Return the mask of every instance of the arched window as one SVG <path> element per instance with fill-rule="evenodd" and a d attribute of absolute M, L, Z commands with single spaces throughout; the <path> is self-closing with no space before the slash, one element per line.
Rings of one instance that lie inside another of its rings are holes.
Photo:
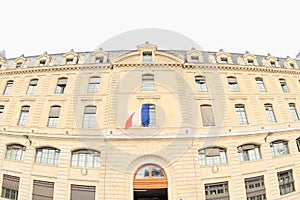
<path fill-rule="evenodd" d="M 202 118 L 203 126 L 215 126 L 215 124 L 213 112 L 211 105 L 201 105 L 200 107 Z"/>
<path fill-rule="evenodd" d="M 88 93 L 97 93 L 99 91 L 100 81 L 100 77 L 91 77 L 89 78 Z"/>
<path fill-rule="evenodd" d="M 148 165 L 141 167 L 136 173 L 135 175 L 135 179 L 164 179 L 166 177 L 163 170 L 159 167 L 155 165 Z"/>
<path fill-rule="evenodd" d="M 236 104 L 235 107 L 235 109 L 239 125 L 247 125 L 248 123 L 247 117 L 245 109 L 245 106 L 242 104 Z"/>
<path fill-rule="evenodd" d="M 82 127 L 85 128 L 94 128 L 96 123 L 96 106 L 90 105 L 89 106 L 85 106 L 84 111 L 83 123 Z"/>
<path fill-rule="evenodd" d="M 211 165 L 222 164 L 226 164 L 227 162 L 226 154 L 226 150 L 222 148 L 215 147 L 211 147 L 209 148 L 202 149 L 197 153 L 199 153 L 200 165 Z"/>
<path fill-rule="evenodd" d="M 258 77 L 254 79 L 256 80 L 256 82 L 259 92 L 266 92 L 266 89 L 262 78 Z"/>
<path fill-rule="evenodd" d="M 275 141 L 270 144 L 270 146 L 272 153 L 273 157 L 275 157 L 289 154 L 288 143 L 287 141 L 279 140 L 277 141 Z"/>
<path fill-rule="evenodd" d="M 142 91 L 154 91 L 154 75 L 152 74 L 143 74 L 142 77 Z"/>
<path fill-rule="evenodd" d="M 100 152 L 92 150 L 78 150 L 72 152 L 72 157 L 71 166 L 76 167 L 88 167 L 95 168 L 100 167 Z"/>
<path fill-rule="evenodd" d="M 21 108 L 20 117 L 19 115 L 18 125 L 21 126 L 25 126 L 28 118 L 30 106 L 22 106 Z"/>
<path fill-rule="evenodd" d="M 19 144 L 12 144 L 7 146 L 5 158 L 7 159 L 16 160 L 23 160 L 24 158 L 25 153 L 26 149 L 26 147 Z"/>
<path fill-rule="evenodd" d="M 37 163 L 53 165 L 57 165 L 59 161 L 60 154 L 60 150 L 55 148 L 49 147 L 41 147 L 43 148 L 38 148 L 36 151 L 36 155 L 35 162 Z"/>
<path fill-rule="evenodd" d="M 37 87 L 38 79 L 34 79 L 30 80 L 27 92 L 27 94 L 34 94 L 36 87 Z"/>
<path fill-rule="evenodd" d="M 7 95 L 10 94 L 13 83 L 12 79 L 11 81 L 10 79 L 8 82 L 7 80 L 6 86 L 4 90 L 3 95 Z"/>
<path fill-rule="evenodd" d="M 51 106 L 50 109 L 48 121 L 48 127 L 57 127 L 60 113 L 60 108 L 62 107 L 58 106 Z"/>
<path fill-rule="evenodd" d="M 55 92 L 55 94 L 63 94 L 65 90 L 67 84 L 67 80 L 69 79 L 65 78 L 59 78 L 57 84 Z"/>
<path fill-rule="evenodd" d="M 248 161 L 257 160 L 261 159 L 260 147 L 258 145 L 252 144 L 248 144 L 240 146 L 237 148 L 240 159 L 240 161 Z"/>
<path fill-rule="evenodd" d="M 209 91 L 207 89 L 206 79 L 205 76 L 195 76 L 195 80 L 197 91 L 201 92 L 205 92 Z"/>

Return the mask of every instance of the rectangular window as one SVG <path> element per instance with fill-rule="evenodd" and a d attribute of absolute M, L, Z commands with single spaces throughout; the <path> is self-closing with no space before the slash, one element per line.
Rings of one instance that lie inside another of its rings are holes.
<path fill-rule="evenodd" d="M 256 81 L 259 92 L 266 92 L 266 87 L 265 89 L 264 83 L 262 78 L 256 78 Z"/>
<path fill-rule="evenodd" d="M 284 93 L 288 93 L 289 91 L 288 87 L 285 80 L 283 79 L 279 79 L 282 90 Z"/>
<path fill-rule="evenodd" d="M 100 81 L 100 77 L 91 77 L 89 80 L 88 93 L 97 93 L 99 91 Z"/>
<path fill-rule="evenodd" d="M 34 94 L 35 90 L 37 86 L 38 80 L 37 79 L 33 79 L 32 81 L 31 79 L 28 87 L 27 94 Z"/>
<path fill-rule="evenodd" d="M 33 189 L 32 200 L 42 200 L 40 199 L 47 200 L 51 200 L 53 199 L 54 189 L 54 182 L 50 182 L 37 180 L 34 180 L 33 185 Z"/>
<path fill-rule="evenodd" d="M 191 56 L 191 62 L 196 63 L 200 62 L 199 61 L 199 56 Z"/>
<path fill-rule="evenodd" d="M 280 194 L 283 195 L 290 193 L 295 191 L 293 175 L 293 172 L 291 168 L 290 170 L 278 172 L 277 174 L 278 178 Z"/>
<path fill-rule="evenodd" d="M 298 116 L 296 108 L 294 103 L 290 103 L 289 106 L 292 116 L 294 121 L 299 121 L 299 116 Z"/>
<path fill-rule="evenodd" d="M 19 62 L 16 64 L 16 68 L 21 68 L 22 66 L 22 62 Z"/>
<path fill-rule="evenodd" d="M 84 110 L 83 124 L 82 127 L 85 128 L 94 128 L 96 123 L 96 106 L 86 106 Z"/>
<path fill-rule="evenodd" d="M 61 78 L 59 79 L 58 80 L 55 92 L 55 94 L 63 94 L 65 90 L 67 84 L 67 80 L 69 79 L 65 78 Z"/>
<path fill-rule="evenodd" d="M 154 91 L 155 87 L 154 89 L 155 86 L 154 85 L 154 75 L 152 74 L 143 74 L 142 77 L 142 91 Z"/>
<path fill-rule="evenodd" d="M 270 104 L 265 104 L 265 108 L 268 119 L 270 123 L 276 123 L 276 120 L 275 115 L 273 111 L 272 105 Z"/>
<path fill-rule="evenodd" d="M 39 62 L 39 66 L 45 66 L 46 64 L 46 60 L 40 60 Z"/>
<path fill-rule="evenodd" d="M 264 176 L 259 176 L 257 177 L 246 178 L 245 180 L 245 184 L 247 200 L 266 200 L 266 194 L 264 182 Z"/>
<path fill-rule="evenodd" d="M 245 109 L 244 105 L 240 104 L 236 104 L 238 105 L 235 105 L 235 108 L 238 121 L 239 125 L 247 125 L 248 123 L 248 122 Z"/>
<path fill-rule="evenodd" d="M 254 60 L 252 59 L 247 59 L 247 64 L 253 66 L 254 64 Z"/>
<path fill-rule="evenodd" d="M 237 81 L 235 77 L 227 77 L 228 82 L 229 86 L 231 92 L 239 92 L 239 89 Z"/>
<path fill-rule="evenodd" d="M 152 62 L 152 52 L 143 52 L 142 56 L 143 54 L 143 62 Z"/>
<path fill-rule="evenodd" d="M 276 157 L 289 154 L 288 143 L 285 141 L 275 141 L 270 144 L 272 155 L 274 157 Z"/>
<path fill-rule="evenodd" d="M 4 106 L 2 105 L 0 105 L 0 118 L 1 120 L 4 110 Z"/>
<path fill-rule="evenodd" d="M 205 192 L 206 200 L 227 200 L 231 199 L 229 197 L 228 182 L 226 181 L 227 182 L 223 182 L 215 183 L 205 184 Z"/>
<path fill-rule="evenodd" d="M 73 60 L 75 59 L 72 58 L 66 58 L 66 65 L 70 65 L 73 64 Z"/>
<path fill-rule="evenodd" d="M 16 200 L 18 199 L 18 195 L 19 183 L 20 178 L 18 177 L 5 174 L 3 176 L 2 188 L 2 192 L 1 197 L 8 199 Z"/>
<path fill-rule="evenodd" d="M 221 57 L 220 61 L 221 59 L 221 63 L 225 64 L 228 63 L 228 59 L 225 57 Z"/>
<path fill-rule="evenodd" d="M 275 61 L 270 61 L 271 68 L 272 67 L 276 67 Z"/>
<path fill-rule="evenodd" d="M 213 112 L 211 105 L 201 105 L 200 107 L 201 111 L 203 126 L 215 126 L 215 124 Z"/>
<path fill-rule="evenodd" d="M 21 111 L 19 118 L 18 125 L 21 126 L 25 126 L 28 118 L 29 112 L 30 107 L 28 106 L 22 106 Z"/>
<path fill-rule="evenodd" d="M 95 200 L 95 196 L 96 188 L 95 186 L 77 185 L 71 184 L 71 200 Z"/>
<path fill-rule="evenodd" d="M 13 83 L 13 81 L 7 81 L 7 83 L 5 89 L 3 93 L 3 95 L 7 95 L 10 94 Z"/>
<path fill-rule="evenodd" d="M 197 91 L 202 92 L 206 92 L 208 91 L 206 82 L 206 78 L 203 76 L 196 76 L 195 78 L 196 88 L 197 86 Z"/>
<path fill-rule="evenodd" d="M 215 147 L 216 148 L 208 148 L 199 150 L 199 153 L 200 165 L 212 165 L 225 164 L 227 163 L 226 150 Z"/>
<path fill-rule="evenodd" d="M 95 59 L 95 63 L 103 63 L 104 59 L 102 56 L 97 57 Z"/>
<path fill-rule="evenodd" d="M 60 113 L 60 106 L 52 106 L 50 109 L 49 117 L 48 122 L 48 127 L 57 127 Z"/>
<path fill-rule="evenodd" d="M 246 144 L 248 145 L 245 145 L 238 147 L 238 152 L 240 159 L 241 162 L 248 161 L 257 160 L 261 159 L 260 149 L 259 146 L 251 144 Z"/>

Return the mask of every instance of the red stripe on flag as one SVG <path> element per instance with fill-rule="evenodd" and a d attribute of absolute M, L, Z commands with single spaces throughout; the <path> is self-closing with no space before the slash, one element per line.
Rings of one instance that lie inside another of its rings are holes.
<path fill-rule="evenodd" d="M 132 113 L 128 119 L 127 120 L 125 126 L 125 130 L 126 130 L 132 126 L 132 121 L 133 115 L 136 113 Z"/>

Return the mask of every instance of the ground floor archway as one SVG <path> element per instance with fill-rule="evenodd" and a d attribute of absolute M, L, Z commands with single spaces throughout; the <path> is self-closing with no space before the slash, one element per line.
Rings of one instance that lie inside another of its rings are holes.
<path fill-rule="evenodd" d="M 165 172 L 160 166 L 153 164 L 147 164 L 142 166 L 138 169 L 134 175 L 133 187 L 134 199 L 135 200 L 168 200 L 168 180 L 167 176 Z"/>

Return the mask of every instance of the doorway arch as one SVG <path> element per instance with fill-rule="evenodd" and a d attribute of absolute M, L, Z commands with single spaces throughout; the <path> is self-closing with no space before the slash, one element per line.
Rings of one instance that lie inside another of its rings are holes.
<path fill-rule="evenodd" d="M 135 200 L 168 200 L 168 180 L 167 175 L 163 169 L 159 166 L 155 164 L 145 164 L 138 168 L 134 175 L 133 185 L 134 199 Z"/>

